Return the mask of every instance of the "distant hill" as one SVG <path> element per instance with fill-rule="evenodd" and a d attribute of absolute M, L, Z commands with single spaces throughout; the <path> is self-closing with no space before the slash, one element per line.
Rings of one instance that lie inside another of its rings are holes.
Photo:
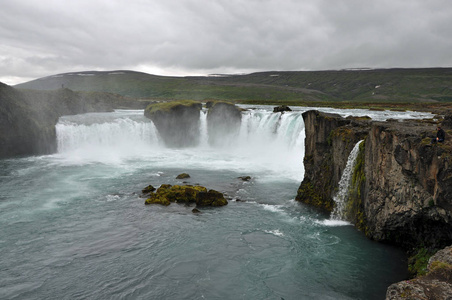
<path fill-rule="evenodd" d="M 103 72 L 91 71 L 67 73 L 49 76 L 14 86 L 20 89 L 53 90 L 64 87 L 76 91 L 92 91 L 113 93 L 131 97 L 158 99 L 181 99 L 202 100 L 213 99 L 248 102 L 273 103 L 281 101 L 294 102 L 404 102 L 412 103 L 427 102 L 452 102 L 452 68 L 426 68 L 422 69 L 362 69 L 327 71 L 282 71 L 263 72 L 241 75 L 215 75 L 203 77 L 179 77 L 159 76 L 133 71 L 109 71 Z"/>

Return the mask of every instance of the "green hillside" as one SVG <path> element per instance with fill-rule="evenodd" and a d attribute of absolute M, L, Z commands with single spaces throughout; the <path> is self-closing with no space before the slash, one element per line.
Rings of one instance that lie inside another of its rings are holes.
<path fill-rule="evenodd" d="M 444 102 L 452 102 L 452 68 L 431 68 L 429 69 L 388 69 L 324 71 L 264 72 L 241 75 L 224 75 L 200 77 L 180 77 L 158 76 L 132 71 L 84 72 L 61 74 L 38 79 L 14 86 L 21 89 L 53 90 L 64 87 L 77 91 L 93 91 L 114 93 L 126 96 L 151 99 L 180 99 L 203 100 L 212 99 L 247 102 L 251 103 L 306 102 L 313 102 L 388 103 L 401 102 L 405 103 Z"/>

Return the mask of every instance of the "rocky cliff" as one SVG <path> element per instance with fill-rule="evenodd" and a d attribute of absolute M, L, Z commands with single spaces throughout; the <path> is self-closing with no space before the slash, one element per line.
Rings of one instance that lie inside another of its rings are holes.
<path fill-rule="evenodd" d="M 310 111 L 303 114 L 306 128 L 305 177 L 299 188 L 296 199 L 331 211 L 335 205 L 333 197 L 350 152 L 357 141 L 364 139 L 359 152 L 356 166 L 353 171 L 353 178 L 347 205 L 347 218 L 372 239 L 397 245 L 409 250 L 417 247 L 440 248 L 452 244 L 452 143 L 449 139 L 443 144 L 429 145 L 431 136 L 435 136 L 435 125 L 418 121 L 392 122 L 374 122 L 358 119 L 345 119 L 337 115 L 326 114 L 315 111 Z M 446 128 L 447 135 L 452 136 L 452 131 Z"/>
<path fill-rule="evenodd" d="M 22 155 L 27 155 L 48 154 L 56 151 L 56 135 L 55 126 L 60 116 L 90 112 L 106 111 L 110 111 L 114 108 L 128 106 L 135 102 L 120 96 L 102 93 L 90 93 L 76 92 L 66 89 L 51 91 L 18 90 L 4 84 L 0 83 L 0 158 Z"/>
<path fill-rule="evenodd" d="M 179 148 L 196 146 L 200 143 L 201 129 L 200 119 L 202 106 L 201 102 L 185 100 L 187 101 L 173 101 L 150 104 L 145 110 L 145 116 L 153 121 L 160 135 L 166 146 Z M 208 141 L 211 146 L 222 146 L 231 142 L 240 129 L 241 119 L 241 109 L 234 104 L 220 101 L 210 101 L 205 104 L 208 110 L 204 125 L 208 133 Z"/>
<path fill-rule="evenodd" d="M 200 112 L 202 108 L 202 104 L 200 102 L 192 101 L 174 101 L 170 102 L 166 102 L 151 104 L 145 109 L 145 116 L 152 120 L 165 144 L 169 147 L 177 147 L 175 148 L 196 146 L 199 142 L 200 138 Z"/>
<path fill-rule="evenodd" d="M 331 212 L 335 205 L 333 199 L 333 195 L 336 190 L 349 155 L 356 143 L 361 140 L 368 134 L 369 122 L 366 118 L 351 118 L 345 119 L 335 114 L 321 113 L 317 111 L 308 111 L 303 114 L 306 135 L 305 144 L 305 155 L 304 159 L 305 171 L 305 176 L 298 190 L 296 200 L 311 204 Z"/>
<path fill-rule="evenodd" d="M 430 299 L 452 299 L 452 246 L 451 246 L 439 251 L 429 259 L 426 274 L 417 278 L 392 284 L 388 289 L 386 295 L 387 300 L 417 299 L 421 300 Z"/>

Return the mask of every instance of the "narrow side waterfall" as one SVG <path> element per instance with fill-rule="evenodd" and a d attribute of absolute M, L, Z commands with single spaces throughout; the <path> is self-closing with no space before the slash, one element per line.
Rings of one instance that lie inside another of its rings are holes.
<path fill-rule="evenodd" d="M 201 136 L 200 141 L 200 146 L 203 147 L 207 147 L 208 145 L 208 139 L 207 120 L 207 110 L 205 110 L 203 109 L 200 113 L 200 132 Z"/>
<path fill-rule="evenodd" d="M 339 182 L 339 188 L 337 194 L 333 198 L 336 204 L 336 205 L 331 215 L 331 219 L 338 220 L 343 220 L 345 215 L 345 211 L 348 198 L 351 179 L 356 162 L 359 150 L 359 145 L 364 141 L 362 140 L 355 145 L 350 154 L 348 158 L 346 166 L 342 174 L 341 178 Z"/>

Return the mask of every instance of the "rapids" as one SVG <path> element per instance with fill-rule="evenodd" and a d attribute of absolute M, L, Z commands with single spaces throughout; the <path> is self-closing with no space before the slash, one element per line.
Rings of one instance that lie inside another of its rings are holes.
<path fill-rule="evenodd" d="M 236 137 L 220 147 L 209 147 L 204 111 L 201 115 L 201 144 L 195 148 L 169 149 L 164 146 L 153 123 L 143 116 L 143 111 L 119 110 L 113 113 L 98 113 L 61 117 L 57 126 L 58 152 L 52 155 L 0 160 L 0 298 L 5 299 L 383 299 L 387 285 L 405 277 L 405 256 L 396 249 L 370 241 L 345 222 L 334 220 L 293 200 L 303 175 L 304 127 L 301 113 L 309 108 L 300 107 L 282 115 L 272 113 L 269 106 L 244 106 L 240 131 Z M 177 184 L 176 175 L 183 172 L 191 174 L 188 183 L 201 185 L 224 192 L 229 198 L 229 206 L 213 209 L 203 209 L 201 214 L 193 214 L 190 207 L 174 204 L 167 207 L 145 205 L 139 191 L 149 184 L 156 186 L 164 183 Z M 368 115 L 375 119 L 398 118 L 420 118 L 421 114 L 409 112 L 373 112 L 362 110 L 343 110 L 321 109 L 345 115 Z M 236 177 L 250 175 L 252 181 L 244 182 Z"/>

